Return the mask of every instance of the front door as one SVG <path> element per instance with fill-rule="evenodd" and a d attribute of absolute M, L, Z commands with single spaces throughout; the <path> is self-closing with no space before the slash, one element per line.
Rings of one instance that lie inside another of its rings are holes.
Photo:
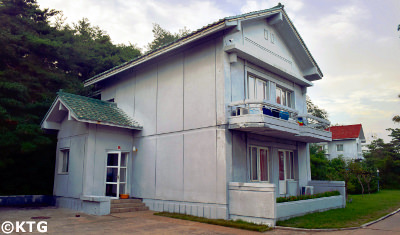
<path fill-rule="evenodd" d="M 293 151 L 285 150 L 280 150 L 278 151 L 279 163 L 279 190 L 280 194 L 287 194 L 287 181 L 290 180 L 294 180 L 294 155 Z"/>
<path fill-rule="evenodd" d="M 106 184 L 105 195 L 114 198 L 119 198 L 119 194 L 125 194 L 127 191 L 127 179 L 128 153 L 120 152 L 109 152 L 107 155 L 106 178 Z"/>

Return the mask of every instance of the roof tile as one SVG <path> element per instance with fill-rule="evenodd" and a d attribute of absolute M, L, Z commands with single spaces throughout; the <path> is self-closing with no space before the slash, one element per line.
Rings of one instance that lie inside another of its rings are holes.
<path fill-rule="evenodd" d="M 361 124 L 354 124 L 356 125 L 337 126 L 333 126 L 325 130 L 333 132 L 332 133 L 332 140 L 343 139 L 352 139 L 359 138 L 362 126 Z"/>
<path fill-rule="evenodd" d="M 105 124 L 109 124 L 124 127 L 130 128 L 141 129 L 142 127 L 139 123 L 128 116 L 126 114 L 123 110 L 119 109 L 115 103 L 99 100 L 82 96 L 72 94 L 61 91 L 57 93 L 62 102 L 66 105 L 75 116 L 75 117 L 81 121 L 92 121 Z"/>

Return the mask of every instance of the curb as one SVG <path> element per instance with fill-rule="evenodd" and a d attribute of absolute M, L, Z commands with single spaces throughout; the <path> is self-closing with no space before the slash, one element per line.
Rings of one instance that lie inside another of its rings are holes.
<path fill-rule="evenodd" d="M 381 221 L 399 212 L 400 212 L 400 208 L 391 213 L 384 216 L 374 221 L 369 222 L 362 225 L 358 227 L 339 228 L 325 229 L 310 229 L 291 227 L 276 226 L 273 228 L 278 229 L 286 230 L 301 231 L 305 231 L 324 232 L 334 231 L 353 230 L 358 229 L 365 228 L 371 225 Z"/>

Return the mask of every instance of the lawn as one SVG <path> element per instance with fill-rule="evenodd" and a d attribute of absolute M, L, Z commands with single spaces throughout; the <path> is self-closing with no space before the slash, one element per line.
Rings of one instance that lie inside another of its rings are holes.
<path fill-rule="evenodd" d="M 271 229 L 270 226 L 251 223 L 240 220 L 233 221 L 229 220 L 217 219 L 211 219 L 189 215 L 176 213 L 163 212 L 159 212 L 154 214 L 155 215 L 163 216 L 173 218 L 187 220 L 204 223 L 216 225 L 241 229 L 255 231 L 263 232 L 267 231 Z"/>
<path fill-rule="evenodd" d="M 304 216 L 298 217 L 283 221 L 278 221 L 276 225 L 283 226 L 305 228 L 335 228 L 356 227 L 377 219 L 394 211 L 400 207 L 400 190 L 381 190 L 380 192 L 372 194 L 358 195 L 349 195 L 348 199 L 352 199 L 352 203 L 347 203 L 346 208 L 330 210 L 328 211 L 309 214 Z"/>

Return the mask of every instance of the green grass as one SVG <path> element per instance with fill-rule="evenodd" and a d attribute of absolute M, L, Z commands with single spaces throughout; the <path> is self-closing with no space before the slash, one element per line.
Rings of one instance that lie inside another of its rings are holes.
<path fill-rule="evenodd" d="M 278 221 L 276 225 L 283 226 L 305 228 L 337 228 L 356 227 L 377 219 L 392 212 L 400 207 L 400 190 L 383 190 L 378 193 L 361 195 L 349 195 L 348 198 L 353 200 L 351 203 L 347 203 L 346 208 L 336 209 L 323 212 L 309 214 L 304 216 L 292 218 L 284 221 Z"/>
<path fill-rule="evenodd" d="M 160 212 L 158 213 L 153 214 L 155 215 L 162 216 L 179 219 L 187 220 L 204 223 L 223 226 L 227 227 L 231 227 L 241 229 L 263 232 L 267 231 L 271 229 L 269 226 L 265 225 L 261 225 L 247 222 L 240 220 L 231 221 L 227 220 L 219 219 L 210 219 L 183 214 L 176 213 Z"/>

